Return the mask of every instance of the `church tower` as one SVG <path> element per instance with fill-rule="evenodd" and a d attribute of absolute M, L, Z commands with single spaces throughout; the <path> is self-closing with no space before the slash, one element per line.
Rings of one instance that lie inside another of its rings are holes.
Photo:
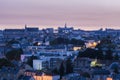
<path fill-rule="evenodd" d="M 64 27 L 67 28 L 67 25 L 66 22 Z"/>

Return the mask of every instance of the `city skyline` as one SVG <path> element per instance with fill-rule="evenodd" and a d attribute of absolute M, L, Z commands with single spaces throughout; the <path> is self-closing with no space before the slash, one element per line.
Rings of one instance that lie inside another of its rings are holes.
<path fill-rule="evenodd" d="M 58 29 L 59 27 L 64 28 L 65 26 L 65 24 L 58 26 L 39 26 L 31 25 L 33 26 L 25 24 L 23 25 L 21 27 L 21 25 L 7 26 L 2 25 L 4 26 L 0 26 L 0 30 L 11 29 L 25 29 L 25 26 L 31 28 L 39 28 L 40 30 L 43 29 L 51 28 Z M 66 27 L 69 28 L 73 27 L 75 29 L 79 29 L 89 31 L 97 30 L 104 29 L 102 30 L 109 29 L 120 30 L 120 27 L 119 26 L 115 27 L 109 27 L 97 26 L 99 27 L 92 26 L 92 29 L 91 27 L 87 27 L 86 25 L 86 27 L 80 26 L 81 27 L 67 25 Z"/>
<path fill-rule="evenodd" d="M 49 0 L 11 0 L 12 1 L 6 0 L 0 0 L 0 29 L 9 28 L 24 28 L 24 25 L 27 24 L 32 27 L 35 26 L 35 27 L 44 28 L 51 27 L 55 28 L 63 26 L 64 26 L 65 21 L 70 27 L 78 28 L 86 30 L 98 29 L 103 28 L 109 28 L 120 29 L 119 27 L 120 25 L 119 20 L 120 22 L 120 15 L 119 17 L 120 11 L 120 1 L 118 0 L 73 0 L 57 0 L 59 1 L 53 0 L 49 1 Z"/>

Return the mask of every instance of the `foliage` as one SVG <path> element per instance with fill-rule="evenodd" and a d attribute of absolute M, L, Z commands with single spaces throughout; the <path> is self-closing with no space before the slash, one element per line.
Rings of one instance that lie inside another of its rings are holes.
<path fill-rule="evenodd" d="M 113 54 L 112 50 L 107 50 L 104 55 L 103 52 L 101 49 L 97 50 L 88 48 L 83 52 L 79 52 L 78 57 L 86 57 L 90 58 L 95 59 L 95 58 L 103 60 L 112 60 L 113 58 Z"/>
<path fill-rule="evenodd" d="M 50 40 L 50 45 L 54 45 L 67 44 L 79 45 L 83 45 L 81 46 L 85 45 L 85 42 L 81 40 L 73 39 L 70 40 L 66 38 L 59 37 L 55 39 L 51 41 Z"/>
<path fill-rule="evenodd" d="M 110 60 L 114 59 L 113 58 L 113 54 L 112 49 L 111 51 L 110 49 L 106 51 L 105 59 Z"/>
<path fill-rule="evenodd" d="M 101 49 L 102 48 L 115 49 L 115 45 L 116 46 L 113 42 L 110 36 L 108 36 L 103 38 L 99 41 L 101 42 L 95 47 Z"/>
<path fill-rule="evenodd" d="M 72 63 L 69 57 L 66 62 L 66 74 L 72 73 L 73 72 L 73 68 Z"/>
<path fill-rule="evenodd" d="M 82 75 L 83 77 L 90 78 L 90 74 L 88 72 L 84 72 Z"/>
<path fill-rule="evenodd" d="M 32 54 L 32 56 L 28 58 L 27 64 L 31 66 L 32 68 L 33 66 L 33 61 L 34 59 L 38 59 L 38 57 L 37 56 L 33 56 Z"/>
<path fill-rule="evenodd" d="M 56 74 L 60 74 L 57 68 L 56 68 L 52 70 L 52 73 Z"/>
<path fill-rule="evenodd" d="M 70 44 L 77 45 L 81 45 L 81 46 L 85 45 L 85 42 L 83 40 L 71 39 L 70 42 Z"/>
<path fill-rule="evenodd" d="M 97 50 L 88 48 L 83 52 L 79 52 L 78 58 L 79 57 L 86 57 L 95 59 L 95 58 L 99 59 L 103 59 L 103 57 L 104 59 L 103 54 L 101 50 Z"/>
<path fill-rule="evenodd" d="M 59 37 L 57 38 L 52 41 L 50 41 L 50 45 L 55 45 L 64 44 L 68 44 L 69 40 L 70 39 L 66 39 L 64 38 Z"/>
<path fill-rule="evenodd" d="M 119 70 L 120 69 L 116 68 L 112 71 L 116 74 L 119 74 Z"/>
<path fill-rule="evenodd" d="M 10 47 L 11 45 L 15 43 L 19 43 L 17 40 L 13 39 L 7 42 L 5 43 L 7 43 L 6 46 Z"/>
<path fill-rule="evenodd" d="M 63 77 L 65 73 L 64 70 L 65 70 L 63 62 L 62 62 L 60 66 L 59 73 L 60 71 L 60 80 L 62 79 L 62 75 Z"/>
<path fill-rule="evenodd" d="M 23 53 L 22 49 L 14 49 L 16 50 L 12 50 L 6 53 L 6 58 L 9 60 L 20 60 L 21 53 L 22 55 Z"/>
<path fill-rule="evenodd" d="M 116 53 L 113 58 L 115 59 L 113 60 L 119 60 L 119 55 Z"/>
<path fill-rule="evenodd" d="M 14 65 L 8 60 L 4 58 L 3 58 L 1 59 L 0 60 L 0 68 L 2 68 L 4 66 L 9 66 L 10 67 Z"/>

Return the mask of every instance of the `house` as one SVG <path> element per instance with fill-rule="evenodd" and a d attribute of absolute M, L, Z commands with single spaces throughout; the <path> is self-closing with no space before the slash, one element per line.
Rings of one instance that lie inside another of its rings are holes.
<path fill-rule="evenodd" d="M 67 24 L 65 24 L 65 26 L 63 28 L 61 27 L 58 28 L 58 32 L 61 33 L 63 33 L 68 34 L 72 32 L 73 28 L 74 27 L 67 27 Z"/>
<path fill-rule="evenodd" d="M 58 75 L 53 75 L 41 74 L 43 75 L 39 75 L 33 76 L 35 80 L 59 80 L 60 76 Z"/>
<path fill-rule="evenodd" d="M 60 77 L 59 75 L 55 75 L 51 73 L 47 73 L 48 72 L 44 73 L 42 71 L 38 71 L 38 70 L 26 70 L 24 74 L 24 77 L 23 77 L 24 79 L 23 80 L 27 80 L 27 79 L 24 78 L 29 78 L 28 80 L 58 80 Z M 33 77 L 32 77 L 33 76 Z M 31 78 L 30 78 L 31 77 Z"/>
<path fill-rule="evenodd" d="M 47 62 L 47 61 L 43 59 L 44 60 L 33 60 L 33 66 L 34 70 L 41 70 L 48 67 L 49 66 L 49 62 Z"/>
<path fill-rule="evenodd" d="M 26 37 L 30 37 L 34 38 L 39 36 L 39 28 L 35 27 L 27 27 L 25 24 L 25 31 Z"/>

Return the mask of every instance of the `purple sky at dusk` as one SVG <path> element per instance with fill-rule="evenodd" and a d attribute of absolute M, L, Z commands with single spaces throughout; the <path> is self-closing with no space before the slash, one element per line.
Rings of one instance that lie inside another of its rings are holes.
<path fill-rule="evenodd" d="M 72 26 L 76 28 L 87 29 L 87 30 L 103 28 L 107 27 L 108 28 L 113 28 L 120 29 L 120 0 L 0 0 L 0 29 L 9 28 L 23 28 L 26 23 L 29 26 L 33 26 L 42 28 L 51 27 L 57 28 L 59 26 L 64 26 L 65 21 L 68 25 L 68 26 Z"/>

